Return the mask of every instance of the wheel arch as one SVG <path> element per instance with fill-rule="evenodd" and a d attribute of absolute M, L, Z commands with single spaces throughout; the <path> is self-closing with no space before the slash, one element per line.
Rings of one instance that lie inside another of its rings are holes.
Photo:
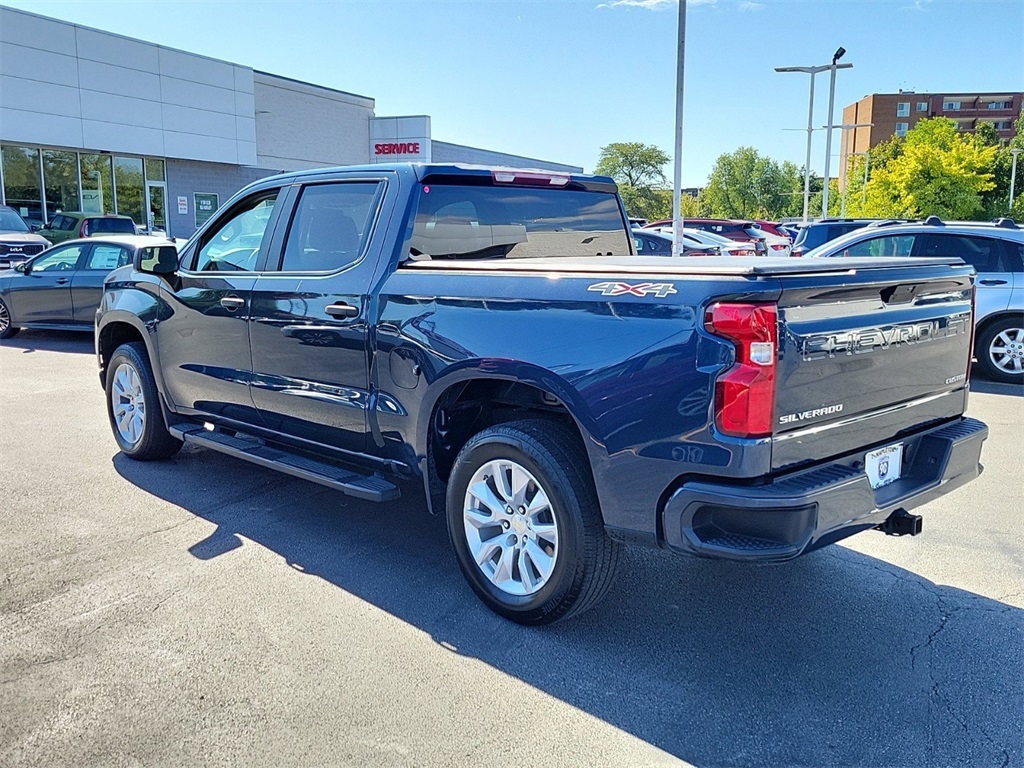
<path fill-rule="evenodd" d="M 155 345 L 150 333 L 141 320 L 136 316 L 127 312 L 112 311 L 105 314 L 96 329 L 95 343 L 101 385 L 105 386 L 107 366 L 116 349 L 123 344 L 138 341 L 143 343 L 155 376 L 159 392 L 163 395 L 163 382 L 154 349 Z"/>
<path fill-rule="evenodd" d="M 487 361 L 491 370 L 469 366 L 433 384 L 430 397 L 421 409 L 417 431 L 418 449 L 429 511 L 436 514 L 444 510 L 446 484 L 457 454 L 470 438 L 482 430 L 495 425 L 530 418 L 540 418 L 564 423 L 578 437 L 580 446 L 588 457 L 598 444 L 594 434 L 594 424 L 588 409 L 576 391 L 563 379 L 550 371 L 509 361 L 509 368 L 495 370 L 494 361 Z M 588 466 L 587 471 L 593 480 L 592 469 Z"/>

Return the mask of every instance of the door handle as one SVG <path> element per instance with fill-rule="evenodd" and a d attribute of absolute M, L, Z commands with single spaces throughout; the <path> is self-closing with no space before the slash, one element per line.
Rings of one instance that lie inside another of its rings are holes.
<path fill-rule="evenodd" d="M 979 284 L 987 286 L 1006 285 L 1009 281 L 998 279 L 984 279 L 979 281 Z"/>
<path fill-rule="evenodd" d="M 70 282 L 70 278 L 59 278 L 55 281 L 57 285 L 62 285 L 67 284 Z"/>
<path fill-rule="evenodd" d="M 225 296 L 220 301 L 221 306 L 231 311 L 239 309 L 245 306 L 245 300 L 239 297 L 233 296 Z"/>
<path fill-rule="evenodd" d="M 359 309 L 352 305 L 342 302 L 326 306 L 325 312 L 329 315 L 336 318 L 351 317 L 356 317 L 359 313 Z"/>

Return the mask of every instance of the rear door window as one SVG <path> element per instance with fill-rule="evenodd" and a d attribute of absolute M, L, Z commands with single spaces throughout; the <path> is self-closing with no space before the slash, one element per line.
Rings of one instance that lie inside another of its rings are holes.
<path fill-rule="evenodd" d="M 99 244 L 94 246 L 84 269 L 98 271 L 109 271 L 128 264 L 131 259 L 130 249 L 118 245 L 106 244 Z"/>
<path fill-rule="evenodd" d="M 973 266 L 978 273 L 989 272 L 1016 272 L 1014 248 L 1008 247 L 1012 244 L 993 238 L 951 234 L 930 234 L 925 236 L 923 244 L 918 255 L 938 257 L 956 257 Z"/>
<path fill-rule="evenodd" d="M 280 265 L 282 272 L 331 272 L 341 270 L 353 265 L 361 259 L 368 241 L 380 202 L 383 185 L 377 182 L 342 182 L 307 186 L 303 189 L 290 224 Z"/>

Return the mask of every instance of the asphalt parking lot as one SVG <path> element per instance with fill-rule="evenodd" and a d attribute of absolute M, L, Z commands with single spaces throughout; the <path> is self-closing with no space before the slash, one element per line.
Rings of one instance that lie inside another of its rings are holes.
<path fill-rule="evenodd" d="M 0 765 L 536 765 L 731 765 L 1000 766 L 1024 764 L 1024 523 L 1021 512 L 1024 400 L 1014 388 L 977 381 L 970 413 L 991 425 L 982 478 L 925 508 L 924 535 L 900 540 L 869 532 L 786 565 L 752 567 L 629 550 L 618 582 L 606 602 L 573 622 L 528 630 L 491 615 L 475 598 L 457 570 L 441 523 L 422 512 L 414 487 L 394 506 L 368 504 L 213 453 L 187 448 L 167 463 L 139 464 L 121 457 L 109 432 L 89 337 L 25 331 L 0 348 Z"/>

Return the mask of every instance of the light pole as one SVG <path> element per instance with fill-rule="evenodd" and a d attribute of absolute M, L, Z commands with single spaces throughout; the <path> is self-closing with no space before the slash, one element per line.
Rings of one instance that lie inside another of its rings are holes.
<path fill-rule="evenodd" d="M 682 256 L 684 239 L 683 234 L 684 223 L 681 211 L 683 122 L 684 71 L 685 49 L 686 0 L 679 0 L 678 30 L 676 116 L 675 127 L 673 206 L 673 239 L 672 252 L 674 256 Z"/>
<path fill-rule="evenodd" d="M 847 182 L 846 178 L 849 153 L 847 149 L 846 132 L 849 129 L 855 129 L 863 127 L 873 127 L 873 123 L 859 124 L 846 124 L 823 127 L 827 130 L 842 129 L 841 147 L 842 145 L 841 155 L 840 184 L 843 190 L 840 218 L 845 218 L 846 212 L 846 205 L 847 195 L 846 190 Z"/>
<path fill-rule="evenodd" d="M 862 189 L 862 205 L 866 205 L 867 190 L 870 156 L 869 152 L 865 151 L 866 152 L 856 152 L 850 153 L 850 156 L 862 156 L 865 158 L 864 174 Z M 844 191 L 844 197 L 845 195 L 845 189 Z"/>
<path fill-rule="evenodd" d="M 833 57 L 830 67 L 830 83 L 828 115 L 826 138 L 826 153 L 825 157 L 822 216 L 828 217 L 828 208 L 830 185 L 829 186 L 830 172 L 831 150 L 836 73 L 839 68 L 852 68 L 853 64 L 838 65 L 838 60 L 844 56 L 846 52 L 845 48 L 839 47 Z"/>
<path fill-rule="evenodd" d="M 851 68 L 853 64 L 837 64 L 838 59 L 846 53 L 845 49 L 839 48 L 833 58 L 833 64 L 827 65 L 804 67 L 776 67 L 774 71 L 782 73 L 796 72 L 810 74 L 810 87 L 807 132 L 807 141 L 805 167 L 803 221 L 808 222 L 810 193 L 809 186 L 811 169 L 810 165 L 813 131 L 813 110 L 815 75 L 828 70 L 832 71 L 830 98 L 829 124 L 831 128 L 834 93 L 835 71 L 839 69 Z M 828 161 L 826 157 L 825 199 L 827 200 L 827 179 Z M 830 152 L 831 138 L 831 130 L 828 131 L 828 146 Z"/>
<path fill-rule="evenodd" d="M 1014 148 L 1009 151 L 1011 151 L 1012 159 L 1011 174 L 1009 198 L 1009 210 L 1012 214 L 1013 203 L 1014 201 L 1015 181 L 1018 155 L 1023 151 L 1019 148 Z"/>

